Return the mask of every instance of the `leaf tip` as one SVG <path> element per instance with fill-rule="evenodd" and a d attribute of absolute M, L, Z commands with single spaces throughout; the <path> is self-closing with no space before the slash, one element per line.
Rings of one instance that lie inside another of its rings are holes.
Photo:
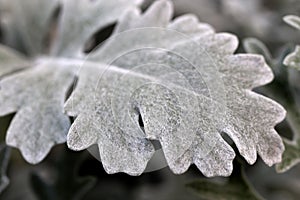
<path fill-rule="evenodd" d="M 300 30 L 300 17 L 299 17 L 295 15 L 287 15 L 283 17 L 283 21 L 285 22 L 289 25 L 295 28 Z"/>

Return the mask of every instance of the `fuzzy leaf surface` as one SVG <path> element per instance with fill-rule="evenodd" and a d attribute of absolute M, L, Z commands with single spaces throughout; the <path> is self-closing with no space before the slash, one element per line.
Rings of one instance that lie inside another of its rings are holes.
<path fill-rule="evenodd" d="M 17 112 L 8 130 L 6 139 L 7 143 L 20 149 L 25 159 L 31 163 L 39 163 L 47 154 L 53 145 L 67 141 L 69 148 L 76 150 L 83 150 L 94 144 L 98 145 L 103 166 L 108 173 L 124 172 L 133 175 L 141 175 L 155 150 L 150 140 L 159 140 L 168 164 L 173 172 L 179 174 L 184 173 L 193 162 L 205 176 L 228 176 L 232 171 L 232 161 L 236 154 L 220 134 L 225 133 L 233 140 L 242 156 L 251 164 L 255 163 L 258 153 L 268 166 L 281 162 L 281 157 L 284 147 L 281 139 L 274 129 L 275 125 L 284 119 L 285 111 L 279 104 L 252 91 L 253 88 L 269 83 L 273 78 L 273 74 L 261 56 L 249 54 L 234 54 L 238 44 L 237 37 L 227 33 L 216 33 L 209 25 L 202 23 L 193 15 L 184 15 L 172 20 L 173 10 L 171 1 L 157 1 L 143 13 L 136 6 L 141 2 L 120 0 L 108 1 L 93 1 L 81 0 L 75 3 L 69 0 L 64 0 L 62 4 L 57 33 L 50 48 L 50 56 L 38 56 L 30 59 L 30 66 L 11 75 L 3 76 L 0 82 L 0 115 Z M 112 36 L 88 56 L 83 53 L 85 42 L 98 30 L 118 21 Z M 71 127 L 68 116 L 76 117 Z M 69 99 L 67 94 L 71 86 L 73 91 Z M 78 78 L 77 84 L 71 85 Z M 143 128 L 138 122 L 143 121 Z"/>

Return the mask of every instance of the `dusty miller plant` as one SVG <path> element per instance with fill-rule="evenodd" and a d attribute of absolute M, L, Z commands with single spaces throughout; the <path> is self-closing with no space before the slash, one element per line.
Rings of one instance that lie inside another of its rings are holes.
<path fill-rule="evenodd" d="M 238 45 L 238 40 L 234 35 L 227 33 L 216 33 L 210 25 L 198 21 L 196 16 L 188 14 L 172 19 L 173 13 L 172 2 L 163 0 L 154 2 L 143 14 L 139 8 L 140 0 L 125 0 L 99 1 L 79 0 L 75 2 L 70 0 L 33 0 L 29 1 L 13 0 L 1 0 L 4 41 L 8 46 L 0 45 L 0 116 L 16 112 L 6 134 L 6 144 L 18 148 L 29 163 L 35 164 L 41 162 L 55 144 L 67 142 L 69 148 L 75 150 L 84 150 L 94 144 L 98 145 L 102 164 L 107 173 L 124 172 L 131 175 L 141 175 L 155 151 L 151 139 L 159 141 L 170 169 L 177 174 L 183 174 L 193 162 L 205 176 L 229 176 L 232 171 L 232 162 L 236 154 L 231 146 L 223 139 L 222 134 L 227 134 L 232 140 L 241 154 L 249 164 L 255 163 L 258 154 L 268 166 L 281 162 L 284 146 L 281 138 L 273 128 L 286 117 L 284 108 L 274 101 L 251 90 L 271 82 L 274 75 L 261 55 L 247 54 L 234 54 Z M 89 54 L 84 53 L 85 45 L 95 32 L 113 23 L 117 24 L 110 38 Z M 51 20 L 59 5 L 61 10 L 55 30 Z M 76 118 L 71 125 L 69 117 Z M 139 126 L 140 117 L 144 127 Z M 44 44 L 47 37 L 50 43 Z M 23 51 L 24 55 L 16 51 Z M 71 94 L 67 95 L 71 87 Z"/>

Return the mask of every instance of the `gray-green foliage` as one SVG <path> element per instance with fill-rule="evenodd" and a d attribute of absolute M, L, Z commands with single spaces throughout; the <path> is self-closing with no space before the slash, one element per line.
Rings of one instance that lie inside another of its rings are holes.
<path fill-rule="evenodd" d="M 108 173 L 125 172 L 132 175 L 140 175 L 154 152 L 150 139 L 159 140 L 169 166 L 174 173 L 184 173 L 193 162 L 207 176 L 229 176 L 232 170 L 232 163 L 235 153 L 221 136 L 222 131 L 228 134 L 236 145 L 241 155 L 251 164 L 255 163 L 258 155 L 270 166 L 281 161 L 281 157 L 284 147 L 281 139 L 274 129 L 275 125 L 284 119 L 285 111 L 279 104 L 252 91 L 253 88 L 269 83 L 273 79 L 273 75 L 262 56 L 247 54 L 232 55 L 237 48 L 238 42 L 235 36 L 225 33 L 216 34 L 209 25 L 202 23 L 193 15 L 185 15 L 172 20 L 173 10 L 171 1 L 156 1 L 143 15 L 137 7 L 140 1 L 115 0 L 111 1 L 100 0 L 96 1 L 80 0 L 75 3 L 71 0 L 57 1 L 41 1 L 36 5 L 33 0 L 30 4 L 18 4 L 22 0 L 4 1 L 4 5 L 16 4 L 19 12 L 8 12 L 6 17 L 15 23 L 8 24 L 3 35 L 9 35 L 9 30 L 16 30 L 20 24 L 31 30 L 12 35 L 14 41 L 22 41 L 27 54 L 32 56 L 20 64 L 9 57 L 24 59 L 2 46 L 6 62 L 3 66 L 11 66 L 19 71 L 12 74 L 4 73 L 0 85 L 0 115 L 17 112 L 7 132 L 6 141 L 9 145 L 19 148 L 25 159 L 31 163 L 39 163 L 47 154 L 53 145 L 67 141 L 69 148 L 76 150 L 83 150 L 94 144 L 98 145 L 103 166 Z M 117 25 L 110 39 L 86 57 L 83 51 L 84 45 L 94 32 L 116 21 Z M 39 55 L 44 46 L 41 38 L 45 38 L 52 14 L 34 7 L 41 4 L 48 10 L 55 7 L 61 3 L 61 13 L 58 23 L 56 34 L 52 35 L 50 55 Z M 79 80 L 66 102 L 67 93 L 77 76 Z M 42 18 L 42 24 L 31 24 L 31 19 Z M 144 124 L 144 132 L 137 122 L 140 114 Z M 68 115 L 76 118 L 71 126 Z M 42 34 L 32 45 L 36 33 Z"/>
<path fill-rule="evenodd" d="M 286 148 L 286 150 L 283 155 L 283 162 L 277 165 L 277 171 L 283 172 L 289 169 L 300 162 L 300 138 L 299 140 L 300 135 L 299 130 L 300 132 L 300 121 L 299 94 L 300 90 L 298 81 L 299 79 L 299 72 L 293 72 L 291 69 L 289 75 L 289 83 L 292 84 L 290 92 L 291 90 L 294 101 L 288 106 L 290 112 L 287 117 L 291 124 L 292 129 L 294 134 L 293 141 L 284 140 Z M 300 47 L 298 44 L 294 51 L 285 57 L 283 64 L 287 66 L 295 69 L 300 70 Z M 283 18 L 285 22 L 297 29 L 300 30 L 300 17 L 292 15 L 288 15 Z"/>
<path fill-rule="evenodd" d="M 233 175 L 226 180 L 219 181 L 214 181 L 206 179 L 199 179 L 189 183 L 186 186 L 190 189 L 196 194 L 203 199 L 208 200 L 222 199 L 223 200 L 264 200 L 261 196 L 254 191 L 252 187 L 247 180 L 245 174 L 242 169 L 237 169 Z"/>
<path fill-rule="evenodd" d="M 49 2 L 57 4 L 50 7 L 57 7 L 60 2 L 56 1 L 38 1 L 27 2 L 15 0 L 17 1 L 2 1 L 3 6 L 7 7 L 6 22 L 4 32 L 4 37 L 13 37 L 12 41 L 22 41 L 28 55 L 33 55 L 34 59 L 30 59 L 16 63 L 20 58 L 15 59 L 18 55 L 13 55 L 12 51 L 5 48 L 1 50 L 4 63 L 1 67 L 2 69 L 11 68 L 13 72 L 15 68 L 27 68 L 25 70 L 6 76 L 2 80 L 1 85 L 0 110 L 1 116 L 18 111 L 11 124 L 7 132 L 6 142 L 10 145 L 20 148 L 25 159 L 31 163 L 38 163 L 46 156 L 50 149 L 54 144 L 66 142 L 66 137 L 70 124 L 68 116 L 63 113 L 63 106 L 67 91 L 71 85 L 75 77 L 74 72 L 75 68 L 68 65 L 62 65 L 54 59 L 49 59 L 49 62 L 41 62 L 39 54 L 43 45 L 43 40 L 38 38 L 45 38 L 49 24 L 49 19 L 53 13 L 49 12 L 44 12 L 42 8 L 49 9 Z M 84 3 L 88 5 L 92 10 L 96 7 L 103 7 L 102 4 L 106 5 L 105 1 L 89 2 L 91 1 L 82 0 L 81 3 L 74 3 L 70 1 L 63 1 L 62 7 L 64 15 L 70 15 Z M 116 0 L 110 2 L 116 5 L 114 15 L 107 13 L 111 17 L 109 23 L 117 20 L 119 14 L 136 5 L 139 1 L 132 1 Z M 88 37 L 92 35 L 94 29 L 102 28 L 104 24 L 98 24 L 94 25 L 89 33 L 80 32 L 90 28 L 90 24 L 82 23 L 82 28 L 77 31 L 78 37 Z M 62 18 L 61 25 L 73 23 L 70 18 Z M 90 19 L 99 20 L 86 10 Z M 26 30 L 19 31 L 13 30 L 24 26 Z M 59 33 L 57 40 L 61 40 L 64 35 Z M 19 35 L 12 36 L 9 31 L 13 31 Z M 32 19 L 38 19 L 39 24 L 33 23 Z M 67 10 L 65 5 L 74 5 Z M 75 59 L 80 56 L 76 54 L 72 59 Z M 68 45 L 73 45 L 73 41 L 69 41 Z M 20 43 L 17 42 L 11 46 L 16 46 Z M 39 33 L 39 37 L 35 38 L 37 33 Z M 47 18 L 48 20 L 41 20 L 42 19 Z"/>

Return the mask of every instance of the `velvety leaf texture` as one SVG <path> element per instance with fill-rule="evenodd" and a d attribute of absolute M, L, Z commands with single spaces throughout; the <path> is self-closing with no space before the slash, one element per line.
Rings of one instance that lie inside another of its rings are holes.
<path fill-rule="evenodd" d="M 202 23 L 193 15 L 184 15 L 172 20 L 173 8 L 171 1 L 156 1 L 143 14 L 137 6 L 142 2 L 120 0 L 106 1 L 102 0 L 94 1 L 80 0 L 75 3 L 70 0 L 65 0 L 61 2 L 61 13 L 57 30 L 50 51 L 51 57 L 46 55 L 33 58 L 29 67 L 11 75 L 3 76 L 0 82 L 0 114 L 5 115 L 13 112 L 17 112 L 7 132 L 6 141 L 9 145 L 18 147 L 26 160 L 32 163 L 40 162 L 47 154 L 53 145 L 67 141 L 69 148 L 76 150 L 86 149 L 94 144 L 98 145 L 102 164 L 108 173 L 124 172 L 133 175 L 141 175 L 155 150 L 150 140 L 159 140 L 170 169 L 177 174 L 184 173 L 193 162 L 205 176 L 228 176 L 232 171 L 232 161 L 236 154 L 227 142 L 222 138 L 221 133 L 225 133 L 233 140 L 242 156 L 251 164 L 255 163 L 258 155 L 270 166 L 281 161 L 281 157 L 284 147 L 281 139 L 274 129 L 275 125 L 284 119 L 285 111 L 279 104 L 250 90 L 256 87 L 269 83 L 273 79 L 273 75 L 262 56 L 247 54 L 233 54 L 238 45 L 237 37 L 227 33 L 216 33 L 209 25 Z M 87 56 L 83 52 L 85 43 L 98 30 L 118 21 L 112 36 Z M 71 127 L 68 116 L 76 117 Z M 17 66 L 12 60 L 4 62 Z M 74 89 L 67 99 L 69 88 Z M 143 123 L 143 128 L 139 124 L 139 117 Z M 73 87 L 72 83 L 77 77 L 77 82 Z"/>

